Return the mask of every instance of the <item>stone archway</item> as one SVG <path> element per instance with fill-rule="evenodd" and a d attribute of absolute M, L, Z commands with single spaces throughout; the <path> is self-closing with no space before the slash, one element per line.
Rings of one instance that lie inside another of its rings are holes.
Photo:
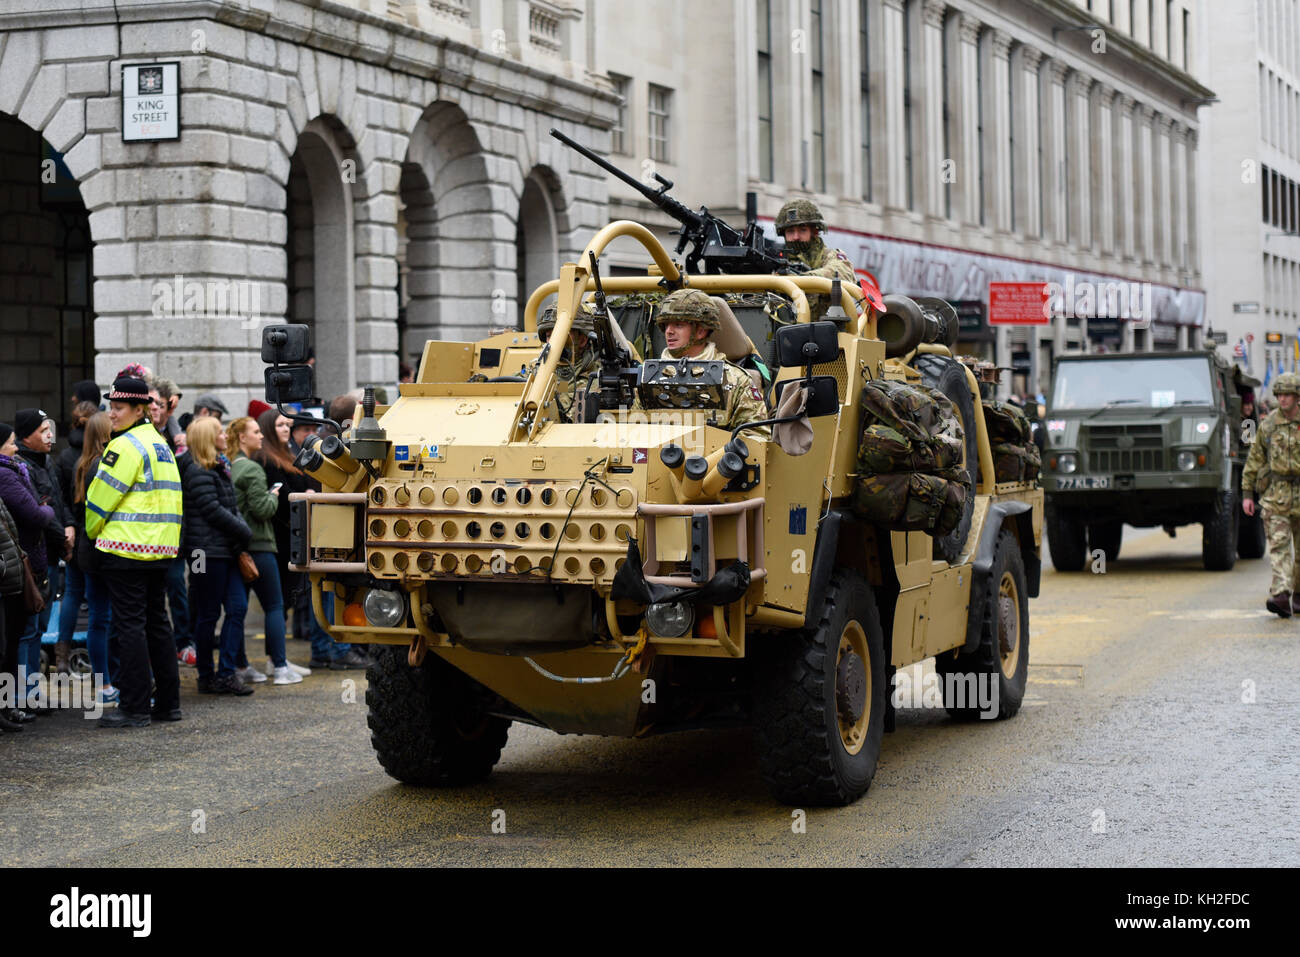
<path fill-rule="evenodd" d="M 427 338 L 467 340 L 478 338 L 491 326 L 510 324 L 516 287 L 513 265 L 513 225 L 501 207 L 499 182 L 492 178 L 480 136 L 460 106 L 440 100 L 427 108 L 412 131 L 398 191 L 406 235 L 398 250 L 404 278 L 404 357 L 417 354 Z"/>
<path fill-rule="evenodd" d="M 0 327 L 7 347 L 0 353 L 0 417 L 11 421 L 15 410 L 32 406 L 46 409 L 66 430 L 69 415 L 68 398 L 76 381 L 95 378 L 94 360 L 92 246 L 89 218 L 78 183 L 41 133 L 9 114 L 0 113 L 0 164 L 6 186 L 0 206 Z"/>
<path fill-rule="evenodd" d="M 353 192 L 350 184 L 356 182 L 356 163 L 349 134 L 334 118 L 322 116 L 310 121 L 300 135 L 291 161 L 288 185 L 286 252 L 289 321 L 311 324 L 316 355 L 316 391 L 325 401 L 356 386 L 356 330 Z"/>
<path fill-rule="evenodd" d="M 518 321 L 522 329 L 523 310 L 529 296 L 538 286 L 557 276 L 560 263 L 560 237 L 567 233 L 567 228 L 561 228 L 560 216 L 555 204 L 559 191 L 553 173 L 542 167 L 536 167 L 524 180 L 516 226 L 516 250 Z"/>

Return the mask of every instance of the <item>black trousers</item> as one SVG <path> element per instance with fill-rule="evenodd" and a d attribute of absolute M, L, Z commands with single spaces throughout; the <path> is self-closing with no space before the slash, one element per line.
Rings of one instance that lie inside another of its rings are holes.
<path fill-rule="evenodd" d="M 154 692 L 155 710 L 168 711 L 180 707 L 180 687 L 176 649 L 167 612 L 167 562 L 138 560 L 101 554 L 101 573 L 108 586 L 112 611 L 109 653 L 116 653 L 120 661 L 116 685 L 120 693 L 119 709 L 132 714 L 149 714 L 151 688 Z"/>

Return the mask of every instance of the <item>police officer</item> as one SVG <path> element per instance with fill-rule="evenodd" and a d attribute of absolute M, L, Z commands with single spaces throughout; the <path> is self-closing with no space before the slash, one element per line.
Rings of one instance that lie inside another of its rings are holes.
<path fill-rule="evenodd" d="M 178 555 L 181 529 L 182 491 L 179 473 L 172 454 L 148 416 L 150 397 L 145 380 L 123 375 L 114 381 L 112 391 L 106 394 L 113 431 L 96 474 L 87 491 L 86 531 L 100 557 L 101 572 L 108 586 L 112 608 L 111 647 L 119 657 L 119 708 L 99 720 L 102 727 L 144 727 L 154 718 L 170 721 L 181 720 L 177 659 L 166 612 L 166 578 L 169 561 Z M 150 706 L 150 685 L 154 688 L 155 702 Z"/>
<path fill-rule="evenodd" d="M 1300 610 L 1300 567 L 1293 552 L 1300 544 L 1300 375 L 1285 372 L 1277 378 L 1272 387 L 1278 408 L 1267 416 L 1259 426 L 1242 476 L 1243 510 L 1247 516 L 1253 516 L 1257 507 L 1254 497 L 1258 494 L 1267 535 L 1272 573 L 1270 596 L 1266 602 L 1266 609 L 1284 618 Z"/>
<path fill-rule="evenodd" d="M 726 359 L 711 338 L 720 325 L 718 308 L 706 292 L 696 289 L 680 289 L 665 297 L 654 319 L 665 335 L 666 346 L 661 359 L 697 358 L 703 360 L 721 360 L 726 362 L 724 375 L 725 407 L 719 427 L 731 431 L 744 423 L 761 421 L 770 417 L 761 393 L 746 372 Z M 770 436 L 770 430 L 765 426 L 750 431 L 765 437 Z"/>
<path fill-rule="evenodd" d="M 590 308 L 584 304 L 573 318 L 568 342 L 564 346 L 556 373 L 555 399 L 562 421 L 571 422 L 577 419 L 577 398 L 585 394 L 591 375 L 599 372 L 599 358 L 596 351 L 595 318 Z M 537 324 L 537 331 L 542 343 L 548 342 L 556 322 L 556 312 L 553 306 L 546 309 Z"/>
<path fill-rule="evenodd" d="M 848 256 L 841 250 L 827 247 L 820 236 L 826 229 L 825 221 L 815 204 L 805 198 L 788 201 L 780 210 L 775 221 L 775 230 L 784 237 L 787 258 L 800 262 L 810 269 L 805 275 L 837 279 L 847 283 L 856 283 L 856 275 Z M 817 321 L 825 315 L 831 305 L 829 295 L 809 295 L 810 321 Z"/>

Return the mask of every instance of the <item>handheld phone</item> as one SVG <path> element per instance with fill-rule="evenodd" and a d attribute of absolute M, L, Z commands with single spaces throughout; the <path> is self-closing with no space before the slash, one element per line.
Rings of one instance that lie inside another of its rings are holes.
<path fill-rule="evenodd" d="M 276 492 L 282 487 L 283 483 L 282 482 L 278 482 L 271 486 L 269 490 L 272 494 Z"/>

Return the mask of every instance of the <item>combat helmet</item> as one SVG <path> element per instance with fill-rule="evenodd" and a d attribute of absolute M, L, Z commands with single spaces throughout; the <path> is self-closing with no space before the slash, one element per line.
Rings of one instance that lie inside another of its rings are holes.
<path fill-rule="evenodd" d="M 712 331 L 717 331 L 720 327 L 718 308 L 706 292 L 698 289 L 678 289 L 664 298 L 656 313 L 655 322 L 661 325 L 671 321 L 687 321 L 697 323 Z"/>
<path fill-rule="evenodd" d="M 1300 395 L 1300 374 L 1294 373 L 1283 373 L 1274 380 L 1271 386 L 1271 390 L 1275 396 L 1285 394 L 1296 394 Z"/>
<path fill-rule="evenodd" d="M 594 315 L 588 305 L 584 304 L 575 316 L 571 325 L 571 332 L 579 332 L 591 337 L 595 335 L 595 326 Z M 556 310 L 554 306 L 548 306 L 537 321 L 537 331 L 539 336 L 544 341 L 548 338 L 556 323 Z"/>
<path fill-rule="evenodd" d="M 784 230 L 791 227 L 801 225 L 808 225 L 824 232 L 827 227 L 820 211 L 815 204 L 806 199 L 794 199 L 783 205 L 777 215 L 775 222 L 775 229 L 778 234 L 783 234 Z"/>

